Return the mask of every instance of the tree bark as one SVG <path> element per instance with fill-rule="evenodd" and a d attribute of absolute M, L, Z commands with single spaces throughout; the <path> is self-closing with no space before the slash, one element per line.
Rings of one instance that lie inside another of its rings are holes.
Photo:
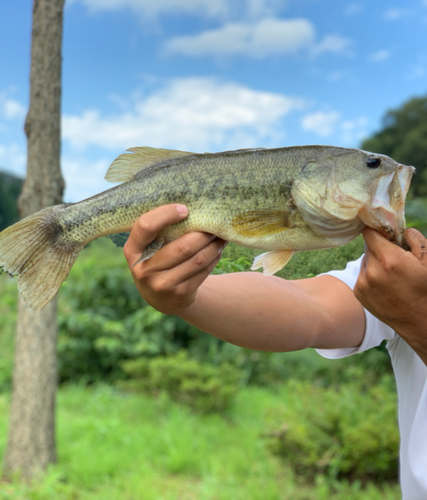
<path fill-rule="evenodd" d="M 20 299 L 19 308 L 9 432 L 4 467 L 4 474 L 20 473 L 23 478 L 30 479 L 45 469 L 51 463 L 56 462 L 55 429 L 55 398 L 57 383 L 56 340 L 57 334 L 56 299 L 39 311 L 31 311 Z M 34 0 L 31 55 L 30 94 L 30 105 L 25 124 L 28 148 L 27 175 L 19 201 L 20 215 L 25 217 L 45 207 L 61 203 L 64 184 L 60 169 L 60 138 L 62 37 L 64 0 Z"/>

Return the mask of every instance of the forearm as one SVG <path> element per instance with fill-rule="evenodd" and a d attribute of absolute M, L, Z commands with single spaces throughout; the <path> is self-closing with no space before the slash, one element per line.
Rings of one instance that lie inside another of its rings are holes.
<path fill-rule="evenodd" d="M 360 345 L 364 329 L 364 316 L 356 303 L 356 313 L 349 313 L 346 318 L 338 312 L 333 318 L 329 304 L 327 309 L 322 302 L 314 299 L 323 291 L 328 297 L 328 289 L 332 288 L 329 301 L 334 302 L 335 286 L 350 300 L 356 302 L 347 286 L 330 277 L 324 277 L 307 280 L 289 281 L 274 277 L 266 277 L 259 273 L 236 273 L 228 275 L 210 276 L 199 289 L 196 299 L 191 306 L 180 315 L 183 319 L 202 330 L 230 343 L 252 349 L 281 352 L 298 350 L 309 347 L 347 347 Z"/>
<path fill-rule="evenodd" d="M 365 317 L 363 309 L 348 286 L 331 276 L 322 276 L 305 280 L 288 281 L 272 276 L 266 277 L 258 273 L 240 273 L 216 276 L 210 275 L 220 258 L 225 242 L 208 234 L 196 232 L 188 233 L 166 245 L 150 258 L 135 265 L 144 251 L 162 229 L 183 219 L 189 213 L 185 207 L 178 205 L 168 205 L 144 214 L 133 227 L 124 250 L 135 284 L 145 301 L 161 312 L 179 316 L 201 329 L 225 341 L 248 348 L 270 351 L 289 351 L 312 347 L 334 348 L 358 346 L 363 338 Z"/>

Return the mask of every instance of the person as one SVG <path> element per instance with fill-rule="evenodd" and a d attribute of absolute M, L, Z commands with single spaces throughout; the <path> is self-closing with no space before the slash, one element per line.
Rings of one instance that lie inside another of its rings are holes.
<path fill-rule="evenodd" d="M 207 233 L 191 232 L 166 245 L 149 259 L 134 266 L 146 247 L 164 227 L 184 219 L 189 211 L 184 205 L 167 205 L 144 214 L 134 225 L 124 250 L 136 287 L 146 302 L 163 313 L 177 315 L 198 328 L 223 340 L 247 348 L 266 351 L 287 352 L 311 347 L 327 358 L 337 358 L 364 351 L 386 340 L 396 378 L 399 402 L 400 454 L 400 479 L 404 500 L 426 500 L 427 494 L 427 239 L 415 229 L 407 229 L 404 234 L 411 251 L 405 250 L 390 242 L 372 229 L 364 228 L 365 254 L 357 261 L 349 263 L 344 271 L 335 271 L 312 278 L 290 281 L 273 276 L 266 277 L 259 273 L 210 274 L 218 262 L 226 242 Z"/>

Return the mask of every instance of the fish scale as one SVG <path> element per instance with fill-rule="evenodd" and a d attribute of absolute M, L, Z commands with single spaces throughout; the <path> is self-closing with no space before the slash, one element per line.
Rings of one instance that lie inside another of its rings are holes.
<path fill-rule="evenodd" d="M 18 288 L 22 297 L 32 308 L 39 309 L 49 302 L 67 276 L 80 251 L 92 240 L 101 236 L 129 231 L 139 216 L 157 207 L 172 203 L 185 204 L 190 211 L 187 218 L 160 231 L 155 240 L 142 254 L 140 261 L 149 258 L 165 244 L 190 231 L 204 231 L 240 245 L 268 251 L 255 259 L 253 269 L 263 267 L 264 275 L 272 274 L 282 268 L 296 251 L 325 248 L 341 245 L 358 235 L 367 224 L 392 241 L 402 244 L 405 225 L 404 203 L 414 168 L 401 165 L 387 156 L 357 150 L 327 146 L 297 146 L 285 148 L 252 149 L 200 154 L 144 147 L 131 149 L 114 160 L 107 173 L 106 180 L 122 183 L 82 202 L 49 207 L 0 232 L 0 266 L 10 273 L 18 275 Z"/>

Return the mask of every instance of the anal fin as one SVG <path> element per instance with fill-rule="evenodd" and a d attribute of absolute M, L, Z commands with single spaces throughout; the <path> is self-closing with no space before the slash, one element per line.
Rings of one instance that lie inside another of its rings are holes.
<path fill-rule="evenodd" d="M 289 261 L 295 252 L 296 251 L 290 250 L 280 250 L 268 252 L 261 254 L 255 258 L 251 267 L 251 270 L 256 270 L 262 267 L 263 269 L 263 274 L 266 276 L 273 275 L 284 267 Z"/>

